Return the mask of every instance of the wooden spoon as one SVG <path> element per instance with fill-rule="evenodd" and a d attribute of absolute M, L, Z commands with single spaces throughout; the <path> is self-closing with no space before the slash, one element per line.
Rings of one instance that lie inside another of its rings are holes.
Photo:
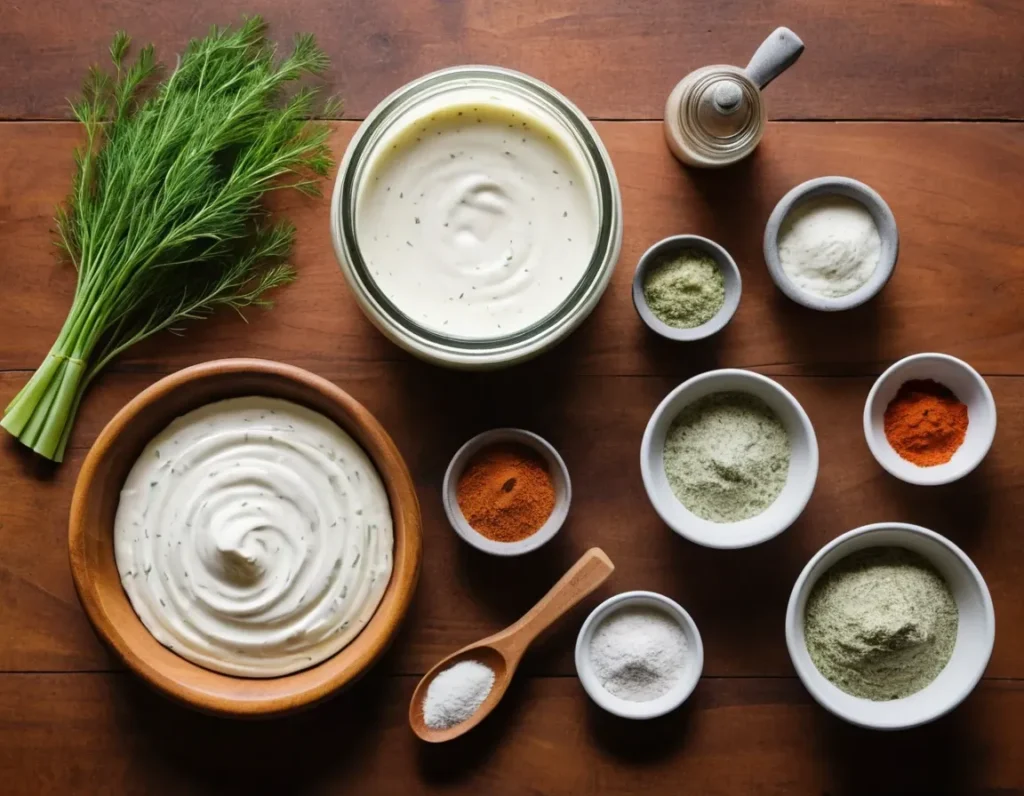
<path fill-rule="evenodd" d="M 476 726 L 494 709 L 505 693 L 524 653 L 536 637 L 603 583 L 614 570 L 614 565 L 602 550 L 596 547 L 588 550 L 536 605 L 514 624 L 496 634 L 461 649 L 436 664 L 419 682 L 412 697 L 409 713 L 410 725 L 418 737 L 427 742 L 440 743 L 459 737 Z M 488 666 L 495 674 L 494 684 L 486 699 L 469 719 L 448 729 L 433 729 L 426 725 L 423 713 L 423 702 L 430 684 L 438 674 L 455 664 L 467 660 L 473 660 Z"/>

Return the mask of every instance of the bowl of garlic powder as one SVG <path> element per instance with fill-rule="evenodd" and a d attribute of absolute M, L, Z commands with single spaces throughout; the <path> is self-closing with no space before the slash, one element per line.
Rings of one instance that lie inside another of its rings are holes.
<path fill-rule="evenodd" d="M 674 710 L 687 700 L 698 684 L 703 668 L 703 643 L 695 621 L 677 602 L 663 595 L 648 591 L 632 591 L 614 595 L 595 608 L 580 629 L 575 649 L 575 662 L 578 675 L 586 693 L 599 707 L 621 718 L 642 720 L 656 718 Z"/>
<path fill-rule="evenodd" d="M 877 192 L 861 182 L 845 177 L 830 176 L 810 180 L 795 187 L 778 202 L 767 223 L 763 243 L 764 257 L 772 278 L 781 291 L 795 302 L 815 310 L 832 311 L 851 309 L 873 299 L 891 278 L 898 258 L 899 240 L 895 217 L 887 204 Z"/>

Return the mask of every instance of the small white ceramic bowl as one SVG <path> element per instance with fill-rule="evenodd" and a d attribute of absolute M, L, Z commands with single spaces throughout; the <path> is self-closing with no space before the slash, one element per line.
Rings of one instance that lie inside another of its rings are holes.
<path fill-rule="evenodd" d="M 952 356 L 936 353 L 923 353 L 904 358 L 891 366 L 876 380 L 866 400 L 863 417 L 864 432 L 869 448 L 879 464 L 891 474 L 906 482 L 919 485 L 938 485 L 950 483 L 966 475 L 976 468 L 988 453 L 995 435 L 997 420 L 995 402 L 987 383 L 970 365 Z M 930 379 L 943 384 L 955 393 L 958 399 L 968 405 L 968 429 L 963 443 L 947 463 L 924 468 L 902 458 L 889 444 L 884 431 L 884 415 L 888 405 L 905 382 L 919 379 Z"/>
<path fill-rule="evenodd" d="M 568 470 L 562 458 L 551 444 L 536 434 L 522 429 L 502 428 L 484 432 L 470 439 L 456 452 L 445 473 L 442 490 L 444 508 L 451 526 L 465 541 L 481 551 L 498 556 L 516 556 L 536 550 L 555 536 L 560 529 L 568 513 L 571 500 L 571 485 Z M 518 443 L 533 449 L 546 460 L 555 491 L 555 507 L 545 524 L 531 536 L 516 542 L 501 542 L 489 539 L 471 527 L 458 505 L 457 494 L 458 481 L 470 459 L 482 449 L 496 443 Z"/>
<path fill-rule="evenodd" d="M 894 215 L 887 204 L 878 193 L 865 184 L 847 177 L 830 176 L 813 179 L 796 186 L 781 199 L 774 209 L 766 225 L 763 243 L 764 257 L 772 278 L 780 290 L 792 300 L 812 309 L 824 311 L 846 310 L 863 304 L 878 294 L 889 280 L 895 268 L 899 249 L 899 235 Z M 844 196 L 860 202 L 871 214 L 881 239 L 881 249 L 879 263 L 869 280 L 858 289 L 844 296 L 832 298 L 810 293 L 797 285 L 784 271 L 778 253 L 778 235 L 785 218 L 796 206 L 810 199 L 830 195 Z"/>
<path fill-rule="evenodd" d="M 818 703 L 840 718 L 865 728 L 885 730 L 906 729 L 927 723 L 947 713 L 965 699 L 981 679 L 993 649 L 995 633 L 994 611 L 988 588 L 980 572 L 962 550 L 939 534 L 918 526 L 900 523 L 878 523 L 851 530 L 826 545 L 812 558 L 798 577 L 791 593 L 786 616 L 786 639 L 790 655 L 798 676 Z M 959 609 L 958 635 L 951 658 L 937 678 L 922 690 L 903 699 L 879 702 L 852 696 L 831 683 L 818 671 L 807 650 L 804 632 L 804 615 L 808 597 L 818 580 L 833 565 L 853 552 L 879 546 L 897 546 L 917 553 L 931 562 L 947 581 Z"/>
<path fill-rule="evenodd" d="M 639 316 L 650 329 L 661 336 L 676 341 L 694 341 L 706 338 L 716 333 L 726 326 L 733 316 L 738 306 L 742 291 L 742 281 L 739 270 L 734 260 L 722 246 L 706 238 L 694 235 L 678 235 L 658 241 L 641 256 L 634 274 L 632 289 L 633 303 Z M 664 323 L 648 307 L 644 293 L 644 282 L 648 272 L 665 258 L 673 255 L 684 249 L 695 249 L 712 256 L 723 275 L 725 292 L 724 304 L 713 317 L 702 325 L 690 328 L 677 328 Z"/>
<path fill-rule="evenodd" d="M 655 410 L 645 430 L 640 453 L 642 478 L 650 501 L 663 521 L 677 533 L 695 543 L 712 548 L 732 549 L 752 546 L 773 538 L 791 525 L 803 511 L 812 494 L 818 470 L 819 456 L 815 432 L 806 412 L 792 395 L 774 380 L 751 371 L 732 369 L 709 371 L 689 379 L 670 393 Z M 791 446 L 791 456 L 787 482 L 776 500 L 762 514 L 734 523 L 718 523 L 702 519 L 688 510 L 676 497 L 669 484 L 664 465 L 664 442 L 670 426 L 685 406 L 708 395 L 722 392 L 744 392 L 761 399 L 775 412 L 787 430 Z"/>
<path fill-rule="evenodd" d="M 651 719 L 668 713 L 680 706 L 692 693 L 701 676 L 704 656 L 702 640 L 696 625 L 688 613 L 674 600 L 654 592 L 646 591 L 631 591 L 616 595 L 604 601 L 586 619 L 579 632 L 575 649 L 575 662 L 578 675 L 587 694 L 598 706 L 619 717 L 633 719 Z M 594 671 L 590 656 L 590 646 L 594 633 L 603 621 L 618 610 L 636 607 L 650 607 L 660 610 L 677 621 L 686 639 L 687 649 L 686 667 L 678 683 L 667 693 L 655 699 L 643 702 L 636 702 L 620 698 L 605 689 Z"/>

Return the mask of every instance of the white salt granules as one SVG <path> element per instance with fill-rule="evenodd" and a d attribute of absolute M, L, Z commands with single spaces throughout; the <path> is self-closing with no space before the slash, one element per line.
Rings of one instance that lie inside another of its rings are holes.
<path fill-rule="evenodd" d="M 849 197 L 832 195 L 808 199 L 792 210 L 781 225 L 778 238 L 778 254 L 784 272 L 804 291 L 827 298 L 837 298 L 853 292 L 867 283 L 877 268 L 881 253 L 881 237 L 871 214 L 863 204 Z"/>
<path fill-rule="evenodd" d="M 649 607 L 634 607 L 619 609 L 602 621 L 595 631 L 590 644 L 590 659 L 597 678 L 608 692 L 622 699 L 637 702 L 653 700 L 669 692 L 680 680 L 687 665 L 687 643 L 682 628 L 674 619 L 661 610 Z"/>
<path fill-rule="evenodd" d="M 447 729 L 462 723 L 471 717 L 484 701 L 492 689 L 495 679 L 494 672 L 487 666 L 479 662 L 467 660 L 460 662 L 438 674 L 429 685 L 423 705 L 423 714 L 426 725 L 433 729 Z"/>

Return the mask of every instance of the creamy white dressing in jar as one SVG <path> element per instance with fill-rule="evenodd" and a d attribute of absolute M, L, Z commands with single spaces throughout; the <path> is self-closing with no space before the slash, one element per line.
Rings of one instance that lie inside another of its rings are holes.
<path fill-rule="evenodd" d="M 557 125 L 526 104 L 500 100 L 482 92 L 477 97 L 428 106 L 389 129 L 379 143 L 363 177 L 356 202 L 355 227 L 367 271 L 383 294 L 414 322 L 439 334 L 468 339 L 494 339 L 531 327 L 556 311 L 576 288 L 592 263 L 599 234 L 600 214 L 594 180 L 574 141 Z"/>
<path fill-rule="evenodd" d="M 614 167 L 597 131 L 575 104 L 552 87 L 525 74 L 494 66 L 470 65 L 431 72 L 397 89 L 372 110 L 350 140 L 335 182 L 330 217 L 332 240 L 340 268 L 359 306 L 373 324 L 396 345 L 429 362 L 447 367 L 481 370 L 513 365 L 545 352 L 574 331 L 594 309 L 608 285 L 622 247 L 622 202 Z"/>
<path fill-rule="evenodd" d="M 288 401 L 254 396 L 210 403 L 175 420 L 146 446 L 124 483 L 115 520 L 115 559 L 122 583 L 136 614 L 158 641 L 182 657 L 211 670 L 244 677 L 275 677 L 319 664 L 349 644 L 371 618 L 383 596 L 392 571 L 394 539 L 388 496 L 375 467 L 357 443 L 328 417 Z"/>

